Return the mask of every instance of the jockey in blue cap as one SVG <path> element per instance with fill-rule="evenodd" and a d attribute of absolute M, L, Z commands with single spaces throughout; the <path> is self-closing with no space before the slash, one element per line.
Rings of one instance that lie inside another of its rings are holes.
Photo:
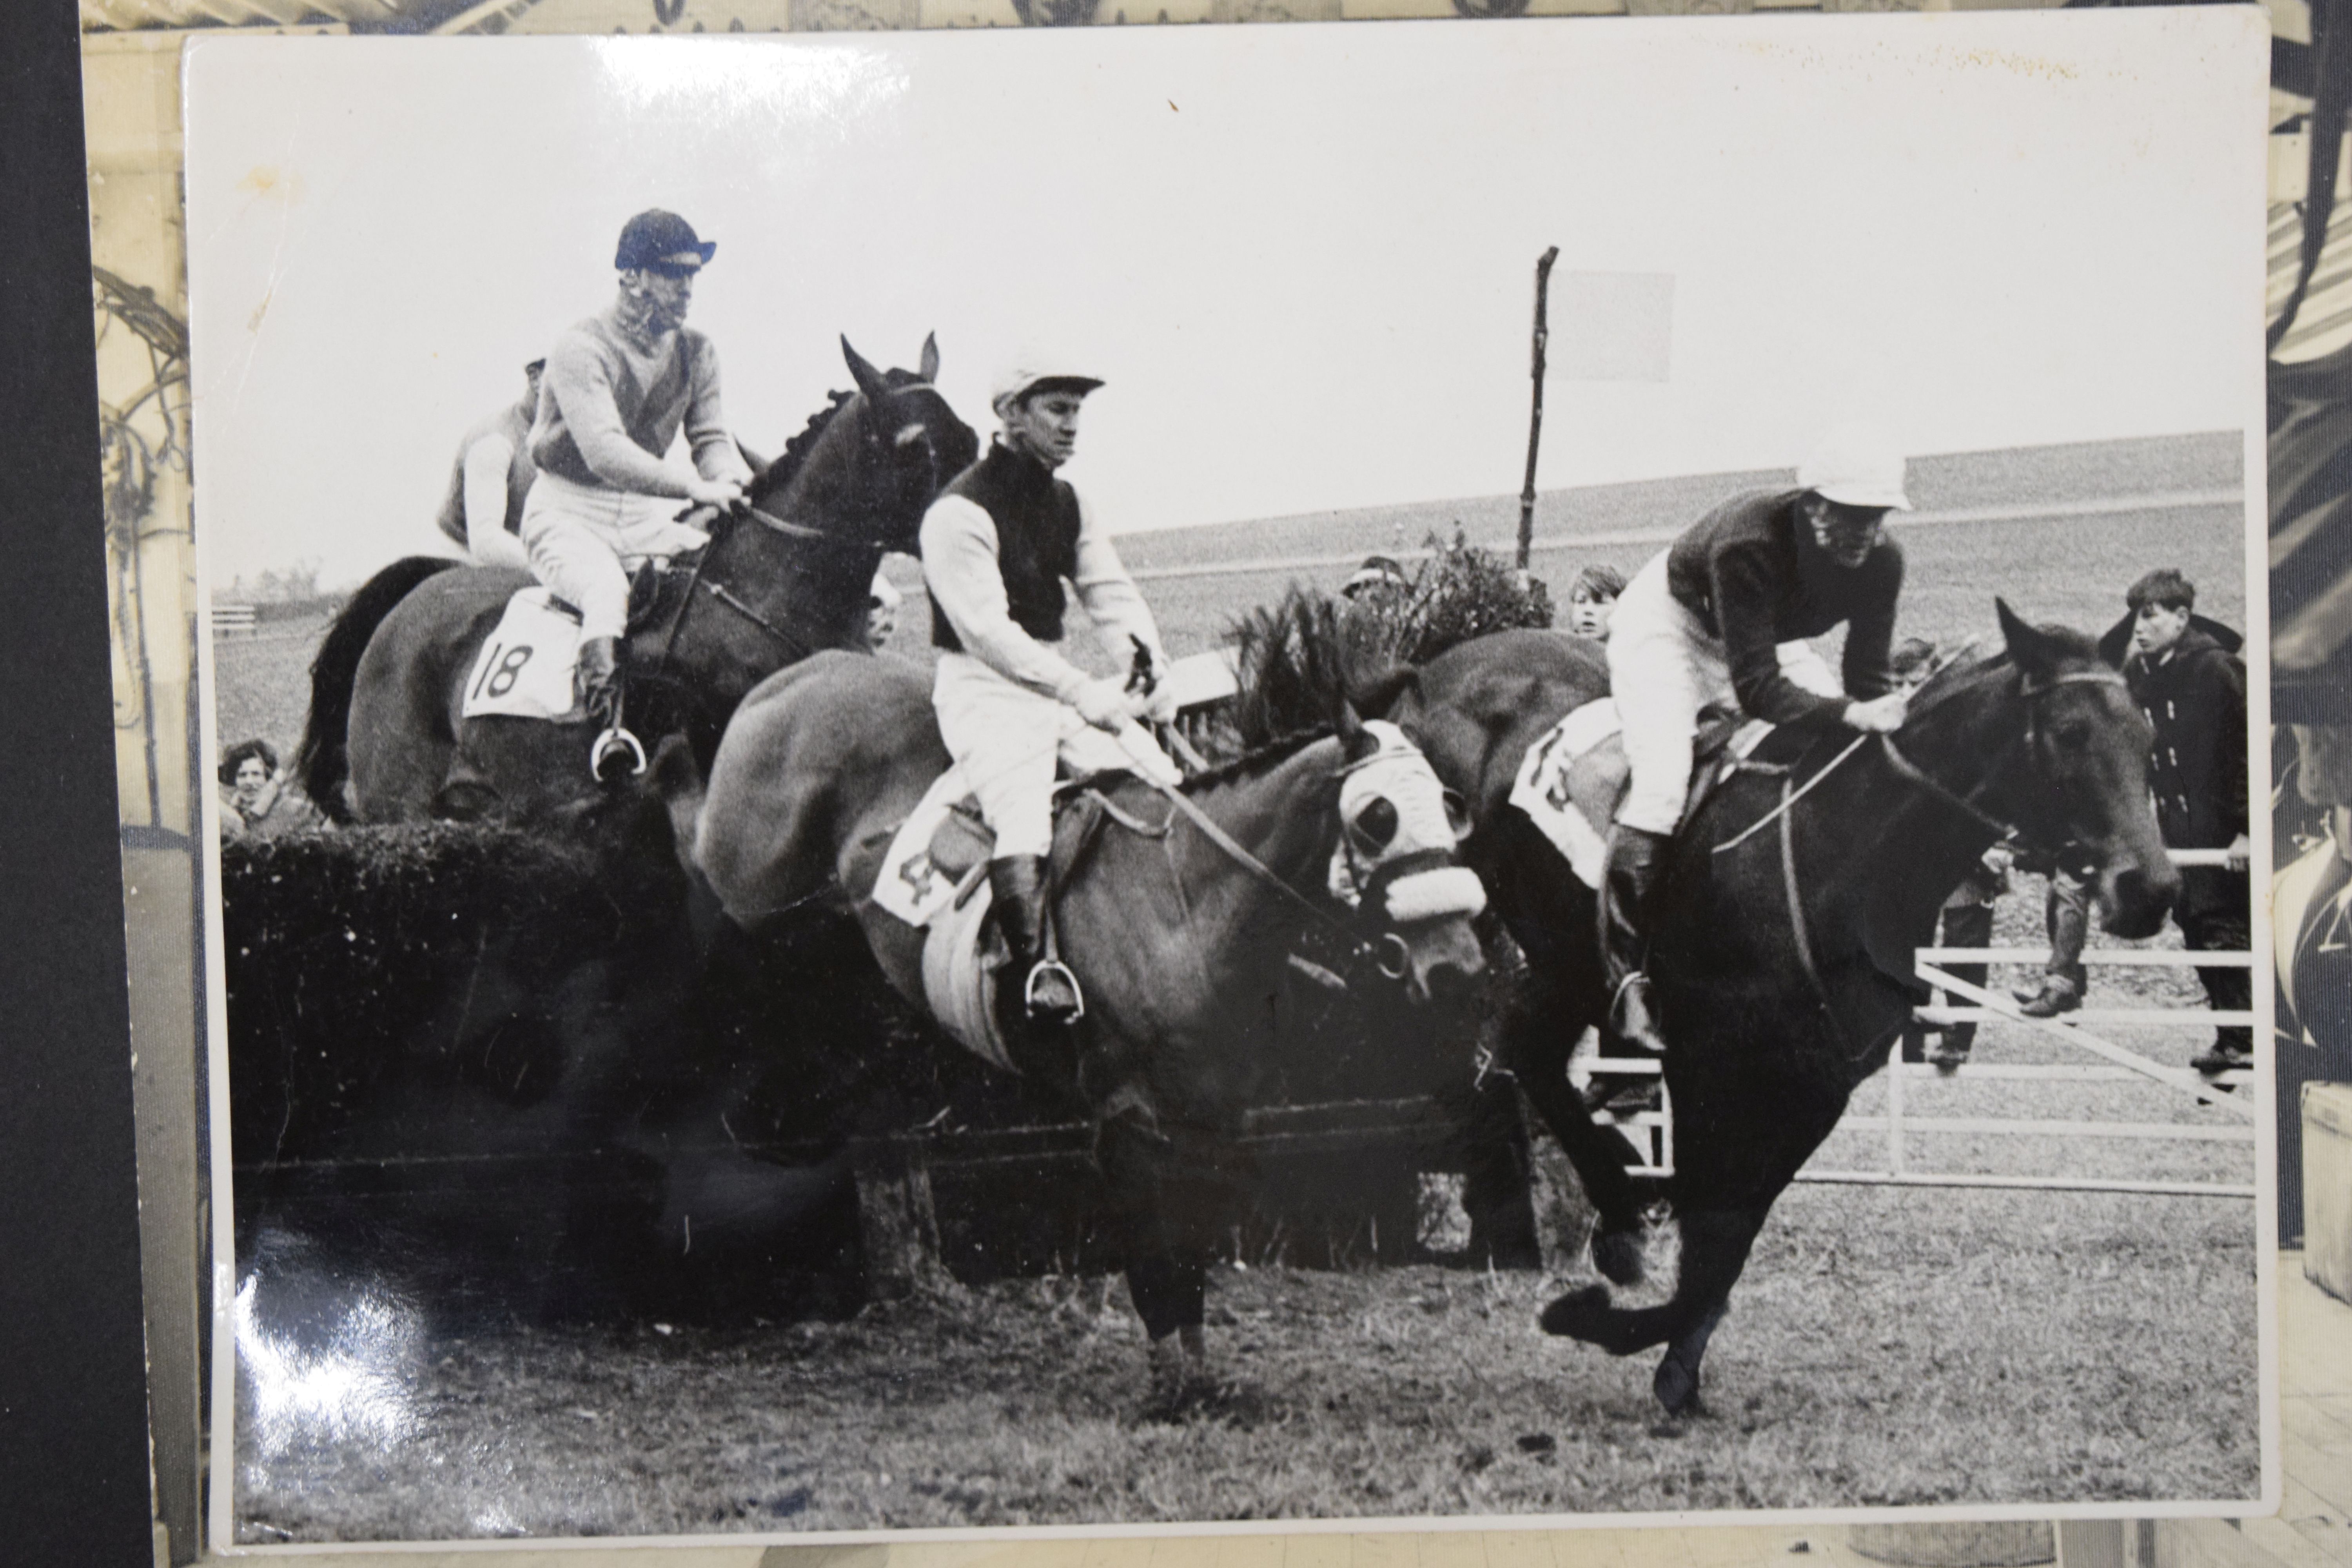
<path fill-rule="evenodd" d="M 625 679 L 624 658 L 628 588 L 623 560 L 679 554 L 708 543 L 708 534 L 677 521 L 683 503 L 724 509 L 740 501 L 751 475 L 723 422 L 717 351 L 708 337 L 685 326 L 698 274 L 716 250 L 677 215 L 654 208 L 627 220 L 617 246 L 618 293 L 612 306 L 562 333 L 549 355 L 529 446 L 540 470 L 524 506 L 520 531 L 535 575 L 582 614 L 579 694 L 584 707 L 609 728 L 615 723 Z M 666 456 L 682 427 L 691 449 L 692 468 L 672 464 Z"/>

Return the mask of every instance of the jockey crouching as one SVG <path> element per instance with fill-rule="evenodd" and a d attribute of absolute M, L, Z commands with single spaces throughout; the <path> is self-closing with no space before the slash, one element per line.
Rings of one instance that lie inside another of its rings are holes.
<path fill-rule="evenodd" d="M 717 351 L 707 337 L 684 326 L 698 273 L 716 250 L 678 216 L 655 208 L 627 221 L 615 253 L 619 292 L 612 306 L 563 332 L 549 354 L 530 442 L 539 472 L 525 503 L 520 530 L 535 576 L 582 615 L 582 640 L 577 683 L 581 702 L 605 731 L 618 728 L 625 685 L 628 580 L 623 560 L 674 556 L 706 545 L 708 534 L 677 521 L 683 502 L 722 509 L 739 501 L 751 476 L 723 423 Z M 683 471 L 665 458 L 683 426 L 695 466 Z"/>
<path fill-rule="evenodd" d="M 1892 732 L 1904 721 L 1905 703 L 1889 669 L 1889 652 L 1904 567 L 1900 547 L 1882 531 L 1886 511 L 1906 509 L 1904 458 L 1850 435 L 1826 443 L 1800 470 L 1797 491 L 1741 495 L 1717 507 L 1639 570 L 1618 601 L 1610 626 L 1608 662 L 1632 777 L 1610 843 L 1599 921 L 1613 1034 L 1639 1049 L 1664 1051 L 1643 965 L 1646 927 L 1666 849 L 1688 796 L 1698 715 L 1704 707 L 1735 698 L 1742 713 L 1782 725 L 1843 725 L 1860 731 Z M 1843 689 L 1804 641 L 1843 624 L 1849 626 L 1843 654 Z"/>
<path fill-rule="evenodd" d="M 1056 651 L 1063 634 L 1066 579 L 1112 647 L 1141 645 L 1158 669 L 1166 662 L 1153 617 L 1098 521 L 1070 484 L 1054 477 L 1074 452 L 1082 400 L 1102 382 L 1034 359 L 1002 378 L 992 400 L 1003 428 L 984 455 L 949 485 L 924 516 L 919 547 L 940 650 L 933 696 L 942 739 L 972 789 L 995 838 L 990 874 L 992 902 L 1030 1018 L 1065 1024 L 1083 1011 L 1075 976 L 1045 954 L 1045 868 L 1052 838 L 1052 799 L 1057 758 L 1081 773 L 1122 769 L 1151 770 L 1171 784 L 1181 776 L 1136 721 L 1173 719 L 1174 696 L 1147 697 L 1113 678 L 1092 678 Z"/>

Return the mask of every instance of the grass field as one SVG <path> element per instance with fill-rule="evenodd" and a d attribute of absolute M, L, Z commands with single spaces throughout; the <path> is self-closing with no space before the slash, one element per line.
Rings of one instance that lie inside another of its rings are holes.
<path fill-rule="evenodd" d="M 1570 1279 L 1414 1268 L 1332 1273 L 1228 1265 L 1212 1284 L 1212 1336 L 1231 1388 L 1183 1421 L 1144 1420 L 1141 1331 L 1118 1287 L 1059 1275 L 864 1312 L 845 1322 L 550 1329 L 472 1315 L 460 1322 L 394 1278 L 322 1269 L 280 1337 L 248 1343 L 236 1454 L 241 1542 L 623 1534 L 1424 1514 L 1490 1514 L 2250 1497 L 2258 1486 L 2253 1205 L 2239 1199 L 1800 1186 L 1778 1208 L 1707 1360 L 1709 1415 L 1665 1430 L 1648 1391 L 1651 1354 L 1621 1363 L 1536 1331 L 1535 1312 Z M 1996 592 L 2030 617 L 2100 630 L 2122 612 L 2122 588 L 2151 565 L 2179 565 L 2201 585 L 2200 611 L 2243 624 L 2238 510 L 2209 501 L 2050 520 L 1920 521 L 1901 531 L 1910 564 L 1902 631 L 1946 640 L 1991 631 Z M 2237 479 L 2235 439 L 2199 438 L 1923 463 L 1920 504 L 1943 510 L 2225 489 Z M 1131 563 L 1162 569 L 1247 555 L 1337 556 L 1410 543 L 1460 519 L 1475 540 L 1507 537 L 1508 497 L 1123 541 Z M 2250 1182 L 2251 1145 L 1912 1132 L 1913 1169 Z M 2028 1086 L 1955 1080 L 1913 1089 L 1908 1113 L 2227 1125 L 2228 1115 L 2137 1082 Z M 222 741 L 260 734 L 289 751 L 299 734 L 317 621 L 215 646 Z M 1718 479 L 1548 498 L 1538 536 L 1612 535 L 1683 521 L 1728 487 Z M 1276 595 L 1291 571 L 1152 579 L 1147 589 L 1178 654 L 1214 643 L 1236 611 Z M 2187 971 L 2094 969 L 2092 1005 L 2200 1005 Z M 1979 1037 L 1979 1060 L 2054 1063 L 2081 1058 L 2034 1032 L 1994 1026 Z M 1999 909 L 1998 943 L 2038 944 L 2041 883 L 2029 880 Z M 1542 552 L 1536 570 L 1559 585 L 1583 558 L 1636 566 L 1653 543 Z M 2202 1043 L 2189 1030 L 2116 1028 L 2116 1040 L 2177 1066 Z M 1815 1163 L 1843 1169 L 1881 1164 L 1880 1134 L 1840 1131 Z M 926 658 L 923 601 L 912 595 L 892 652 Z M 1856 1095 L 1857 1113 L 1884 1108 L 1884 1076 Z M 1344 567 L 1297 573 L 1330 586 Z"/>
<path fill-rule="evenodd" d="M 782 1531 L 1430 1514 L 1496 1514 L 2249 1497 L 2257 1485 L 2250 1205 L 2179 1198 L 1800 1188 L 1784 1199 L 1709 1355 L 1709 1414 L 1671 1430 L 1659 1427 L 1644 1356 L 1620 1363 L 1536 1331 L 1531 1320 L 1560 1281 L 1417 1267 L 1359 1273 L 1220 1268 L 1212 1283 L 1212 1338 L 1232 1387 L 1196 1415 L 1170 1424 L 1142 1418 L 1141 1332 L 1118 1288 L 1069 1276 L 1001 1284 L 952 1300 L 868 1309 L 853 1320 L 723 1331 L 650 1324 L 605 1329 L 478 1328 L 458 1338 L 419 1333 L 368 1369 L 373 1421 L 328 1434 L 274 1411 L 257 1431 L 249 1395 L 238 1445 L 239 1540 L 260 1542 Z"/>

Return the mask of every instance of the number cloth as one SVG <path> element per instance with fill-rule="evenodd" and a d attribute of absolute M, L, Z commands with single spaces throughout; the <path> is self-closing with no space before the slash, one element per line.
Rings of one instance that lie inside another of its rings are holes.
<path fill-rule="evenodd" d="M 462 710 L 465 719 L 488 716 L 545 720 L 565 719 L 576 710 L 572 680 L 583 631 L 577 619 L 551 603 L 549 589 L 532 586 L 512 595 L 498 626 L 484 644 L 467 677 Z"/>

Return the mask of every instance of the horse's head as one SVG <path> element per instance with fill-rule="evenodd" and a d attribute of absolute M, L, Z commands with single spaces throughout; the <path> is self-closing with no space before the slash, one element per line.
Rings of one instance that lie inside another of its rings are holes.
<path fill-rule="evenodd" d="M 1471 923 L 1486 906 L 1486 893 L 1475 872 L 1456 862 L 1456 845 L 1468 829 L 1459 798 L 1444 789 L 1424 756 L 1395 724 L 1381 721 L 1358 722 L 1352 708 L 1343 708 L 1339 729 L 1344 758 L 1338 800 L 1340 858 L 1364 919 L 1375 926 L 1382 971 L 1404 983 L 1414 1004 L 1462 1001 L 1485 970 L 1485 954 Z"/>
<path fill-rule="evenodd" d="M 829 456 L 845 468 L 846 487 L 866 525 L 860 537 L 887 550 L 913 553 L 922 516 L 941 489 L 976 458 L 978 435 L 953 412 L 934 384 L 940 359 L 934 336 L 925 339 L 918 371 L 878 371 L 843 338 L 842 350 L 858 393 L 834 423 L 839 431 Z"/>
<path fill-rule="evenodd" d="M 2108 931 L 2129 939 L 2154 934 L 2179 889 L 2179 876 L 2165 851 L 2147 785 L 2152 729 L 2132 700 L 2120 675 L 2100 655 L 2092 638 L 2062 627 L 2030 626 L 1999 600 L 1995 601 L 2009 659 L 2020 674 L 2013 700 L 2023 707 L 2025 766 L 2021 776 L 1999 782 L 2017 825 L 2037 844 L 2078 858 L 2094 873 Z"/>

